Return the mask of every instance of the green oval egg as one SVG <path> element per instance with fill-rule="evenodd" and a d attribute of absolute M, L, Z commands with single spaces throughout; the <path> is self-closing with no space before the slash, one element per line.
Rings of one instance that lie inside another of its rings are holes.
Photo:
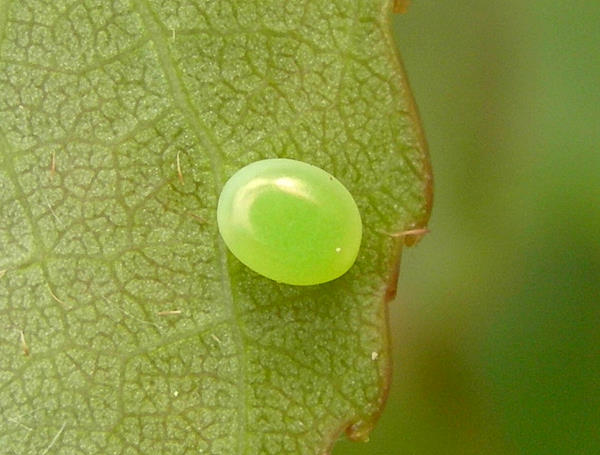
<path fill-rule="evenodd" d="M 303 162 L 287 159 L 270 159 L 254 162 L 237 171 L 225 184 L 219 199 L 217 211 L 218 228 L 226 245 L 239 260 L 254 271 L 275 281 L 296 285 L 312 285 L 330 281 L 344 274 L 353 264 L 357 256 L 362 236 L 362 225 L 359 211 L 353 198 L 343 184 L 322 169 Z"/>

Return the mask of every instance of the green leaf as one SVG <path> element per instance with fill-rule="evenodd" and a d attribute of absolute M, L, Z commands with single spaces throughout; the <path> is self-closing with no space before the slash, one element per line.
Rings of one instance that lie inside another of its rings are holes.
<path fill-rule="evenodd" d="M 83 0 L 0 0 L 0 446 L 6 454 L 324 454 L 345 428 L 353 439 L 365 438 L 383 404 L 390 370 L 385 301 L 393 296 L 401 239 L 388 234 L 425 226 L 430 206 L 430 173 L 420 128 L 388 28 L 392 0 L 285 1 Z M 337 176 L 353 194 L 362 213 L 365 233 L 357 264 L 342 278 L 320 286 L 298 287 L 277 284 L 251 272 L 228 253 L 216 230 L 216 202 L 223 182 L 239 168 L 253 160 L 284 156 L 312 163 Z"/>

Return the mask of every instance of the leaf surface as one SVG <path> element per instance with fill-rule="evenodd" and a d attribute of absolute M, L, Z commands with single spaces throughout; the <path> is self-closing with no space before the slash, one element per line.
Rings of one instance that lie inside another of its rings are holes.
<path fill-rule="evenodd" d="M 337 1 L 29 0 L 0 0 L 0 446 L 6 454 L 326 454 L 342 430 L 357 440 L 366 437 L 384 402 L 390 365 L 385 303 L 393 295 L 401 240 L 388 234 L 425 226 L 430 208 L 430 172 L 420 128 L 387 25 L 393 1 Z M 364 239 L 356 265 L 342 278 L 320 286 L 298 287 L 276 284 L 249 271 L 228 253 L 217 232 L 215 213 L 220 188 L 229 176 L 250 161 L 278 157 L 294 158 L 319 166 L 339 178 L 355 197 L 364 221 Z"/>

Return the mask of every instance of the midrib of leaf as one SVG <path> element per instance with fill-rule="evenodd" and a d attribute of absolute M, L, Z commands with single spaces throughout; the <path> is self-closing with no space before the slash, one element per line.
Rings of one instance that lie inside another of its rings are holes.
<path fill-rule="evenodd" d="M 175 104 L 180 110 L 200 144 L 207 152 L 210 160 L 213 175 L 215 195 L 219 196 L 222 177 L 222 165 L 219 155 L 219 148 L 213 134 L 204 124 L 198 114 L 182 81 L 180 73 L 170 54 L 165 42 L 160 23 L 148 4 L 145 0 L 135 0 L 134 4 L 154 46 L 160 66 L 163 72 Z M 240 318 L 237 312 L 232 290 L 228 267 L 227 250 L 216 234 L 214 241 L 219 254 L 221 283 L 225 301 L 232 321 L 232 335 L 238 348 L 239 368 L 236 383 L 242 406 L 238 408 L 238 430 L 236 435 L 238 443 L 237 454 L 245 453 L 247 417 L 246 380 L 246 356 Z"/>

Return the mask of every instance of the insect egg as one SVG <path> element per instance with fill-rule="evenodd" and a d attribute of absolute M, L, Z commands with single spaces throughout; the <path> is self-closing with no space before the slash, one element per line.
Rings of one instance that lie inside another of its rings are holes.
<path fill-rule="evenodd" d="M 288 159 L 268 159 L 252 163 L 240 169 L 225 183 L 218 202 L 217 215 L 218 228 L 225 243 L 235 257 L 255 272 L 278 282 L 295 285 L 312 285 L 330 281 L 344 274 L 355 262 L 360 246 L 362 234 L 362 223 L 357 205 L 344 185 L 324 170 L 304 162 Z"/>

